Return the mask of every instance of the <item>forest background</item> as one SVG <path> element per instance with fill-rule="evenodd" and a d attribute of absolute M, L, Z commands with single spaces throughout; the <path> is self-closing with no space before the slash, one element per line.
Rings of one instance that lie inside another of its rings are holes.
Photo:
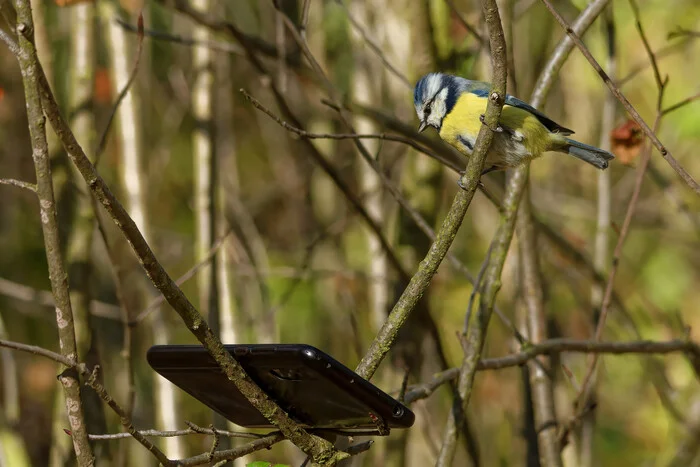
<path fill-rule="evenodd" d="M 277 3 L 252 1 L 58 2 L 32 1 L 35 42 L 41 64 L 61 110 L 88 156 L 131 216 L 162 265 L 226 343 L 302 342 L 321 348 L 352 369 L 358 365 L 431 244 L 425 228 L 439 230 L 459 189 L 456 182 L 466 163 L 430 131 L 418 136 L 411 86 L 425 73 L 438 70 L 480 80 L 491 80 L 490 31 L 480 1 L 281 1 Z M 590 144 L 610 148 L 618 156 L 605 173 L 561 155 L 547 154 L 532 164 L 514 238 L 507 252 L 489 246 L 515 218 L 499 208 L 514 182 L 501 172 L 485 176 L 443 263 L 372 381 L 397 398 L 404 379 L 410 391 L 445 369 L 463 365 L 464 352 L 459 338 L 468 308 L 483 307 L 485 293 L 475 294 L 471 283 L 500 285 L 482 356 L 502 357 L 551 338 L 593 342 L 592 346 L 554 345 L 550 357 L 477 373 L 453 464 L 445 450 L 455 391 L 445 384 L 411 402 L 418 420 L 411 430 L 396 430 L 351 460 L 355 465 L 473 465 L 686 465 L 700 453 L 700 405 L 697 368 L 700 290 L 700 199 L 651 145 L 584 56 L 575 48 L 554 76 L 542 111 Z M 46 125 L 60 244 L 69 278 L 79 361 L 100 366 L 101 383 L 128 413 L 137 429 L 187 430 L 187 423 L 231 429 L 202 404 L 155 375 L 144 359 L 152 343 L 198 343 L 149 281 L 120 231 L 94 199 L 53 131 Z M 700 177 L 698 79 L 700 4 L 693 0 L 561 1 L 552 5 L 570 24 L 585 10 L 596 20 L 582 37 L 595 58 L 684 169 Z M 37 192 L 22 74 L 10 47 L 1 46 L 0 65 L 0 338 L 61 352 Z M 72 465 L 75 461 L 57 363 L 43 357 L 2 349 L 1 465 Z M 528 101 L 566 35 L 544 3 L 532 0 L 502 0 L 497 3 L 507 43 L 508 92 Z M 156 465 L 156 458 L 131 438 L 91 441 L 99 465 Z M 122 432 L 119 418 L 85 385 L 81 395 L 89 434 Z M 185 436 L 151 438 L 171 460 L 210 451 L 213 437 L 190 433 Z M 299 466 L 307 456 L 287 441 L 235 462 L 269 461 Z M 627 354 L 602 357 L 590 372 L 598 327 L 604 342 L 656 341 L 657 345 L 594 350 Z M 13 17 L 4 2 L 0 28 L 14 35 Z M 554 424 L 543 426 L 542 388 Z M 239 445 L 248 440 L 222 436 L 219 449 Z M 494 277 L 489 266 L 500 259 L 503 270 Z M 359 151 L 351 127 L 365 138 Z"/>

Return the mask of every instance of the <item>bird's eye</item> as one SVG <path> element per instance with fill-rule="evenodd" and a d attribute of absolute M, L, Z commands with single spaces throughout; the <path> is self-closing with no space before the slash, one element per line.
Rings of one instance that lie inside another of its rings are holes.
<path fill-rule="evenodd" d="M 428 117 L 430 115 L 431 111 L 431 106 L 432 105 L 428 104 L 425 106 L 424 113 L 425 117 Z"/>

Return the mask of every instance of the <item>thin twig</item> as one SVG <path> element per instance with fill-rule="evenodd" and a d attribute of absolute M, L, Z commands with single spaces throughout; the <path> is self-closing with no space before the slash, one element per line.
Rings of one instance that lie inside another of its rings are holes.
<path fill-rule="evenodd" d="M 284 436 L 280 433 L 274 433 L 258 439 L 239 447 L 227 450 L 217 451 L 210 455 L 209 452 L 184 459 L 174 461 L 178 467 L 186 467 L 207 464 L 211 465 L 212 462 L 218 462 L 226 460 L 233 460 L 254 452 L 269 448 L 273 445 L 284 440 Z"/>
<path fill-rule="evenodd" d="M 459 21 L 462 25 L 477 41 L 480 45 L 484 45 L 485 40 L 479 33 L 464 17 L 458 9 L 452 0 L 446 0 L 446 2 Z"/>
<path fill-rule="evenodd" d="M 658 60 L 665 58 L 676 52 L 683 50 L 684 47 L 690 43 L 693 38 L 691 37 L 686 37 L 686 38 L 673 44 L 662 47 L 655 51 L 654 54 Z M 618 87 L 621 88 L 630 81 L 651 66 L 647 57 L 645 59 L 630 69 L 626 75 L 618 80 L 617 83 Z"/>
<path fill-rule="evenodd" d="M 406 87 L 411 88 L 412 85 L 405 75 L 390 63 L 381 47 L 373 40 L 358 21 L 353 16 L 348 9 L 343 0 L 335 0 L 338 5 L 344 10 L 347 17 L 352 25 L 387 69 L 390 72 L 400 80 Z"/>
<path fill-rule="evenodd" d="M 311 0 L 304 0 L 302 8 L 301 21 L 299 27 L 300 33 L 305 40 L 306 38 L 306 32 L 308 24 Z"/>
<path fill-rule="evenodd" d="M 93 388 L 98 394 L 120 418 L 122 425 L 127 429 L 129 436 L 132 436 L 154 454 L 162 464 L 167 466 L 174 465 L 160 450 L 142 436 L 134 429 L 130 419 L 121 408 L 109 395 L 105 389 L 97 380 L 97 376 L 98 366 L 90 371 L 85 364 L 77 362 L 65 356 L 41 347 L 0 339 L 0 347 L 3 347 L 45 357 L 61 364 L 70 369 L 74 370 L 86 379 L 86 384 Z M 69 433 L 73 436 L 74 432 Z"/>
<path fill-rule="evenodd" d="M 257 108 L 263 112 L 284 128 L 304 138 L 351 139 L 360 139 L 364 138 L 375 139 L 383 139 L 400 142 L 409 145 L 422 152 L 424 148 L 416 144 L 412 139 L 390 135 L 360 134 L 353 133 L 349 134 L 327 134 L 311 133 L 288 124 L 282 120 L 256 99 L 241 88 L 240 92 Z M 435 232 L 417 211 L 408 203 L 395 186 L 387 177 L 383 175 L 381 179 L 385 186 L 409 215 L 416 224 L 431 241 L 435 241 Z M 465 276 L 470 283 L 474 285 L 476 281 L 464 264 L 452 253 L 448 251 L 447 256 L 454 268 Z M 500 309 L 496 307 L 495 311 L 505 326 L 515 333 L 516 337 L 521 343 L 526 342 L 524 338 Z M 378 173 L 383 174 L 380 168 L 368 160 Z"/>
<path fill-rule="evenodd" d="M 75 138 L 62 116 L 42 70 L 39 68 L 40 90 L 45 112 L 71 159 L 97 198 L 128 240 L 149 278 L 181 318 L 191 333 L 204 345 L 226 375 L 258 410 L 267 416 L 269 421 L 278 428 L 303 451 L 311 455 L 319 462 L 334 462 L 348 455 L 334 451 L 331 444 L 320 438 L 311 435 L 296 423 L 263 391 L 253 382 L 240 365 L 225 349 L 204 319 L 173 281 L 158 261 L 134 222 L 98 173 Z"/>
<path fill-rule="evenodd" d="M 622 252 L 636 208 L 644 177 L 651 155 L 651 145 L 647 144 L 644 149 L 638 166 L 634 188 L 628 204 L 625 216 L 612 257 L 612 264 L 604 293 L 597 325 L 594 336 L 595 341 L 601 341 L 610 307 L 613 286 Z M 630 1 L 636 21 L 636 26 L 653 69 L 658 92 L 657 103 L 657 116 L 654 125 L 654 132 L 658 131 L 659 124 L 663 116 L 662 105 L 667 79 L 662 79 L 655 57 L 644 32 L 639 15 L 639 11 L 634 0 Z M 589 362 L 586 372 L 581 384 L 581 390 L 576 398 L 575 407 L 578 412 L 584 409 L 582 402 L 587 399 L 592 389 L 592 383 L 597 367 L 598 358 L 595 354 Z"/>
<path fill-rule="evenodd" d="M 678 37 L 682 37 L 687 36 L 696 38 L 700 37 L 700 32 L 686 29 L 681 27 L 677 27 L 676 30 L 672 31 L 667 35 L 668 39 L 672 39 Z"/>
<path fill-rule="evenodd" d="M 238 55 L 243 55 L 244 53 L 241 47 L 235 44 L 229 42 L 209 40 L 200 40 L 181 35 L 173 34 L 168 32 L 144 28 L 143 33 L 145 37 L 149 37 L 153 39 L 165 41 L 188 46 L 197 46 L 206 47 L 212 50 L 235 54 Z M 138 33 L 139 28 L 119 18 L 114 18 L 115 23 L 119 25 L 127 32 Z"/>
<path fill-rule="evenodd" d="M 421 152 L 428 151 L 411 139 L 406 137 L 388 134 L 365 134 L 349 133 L 345 134 L 337 133 L 313 133 L 293 126 L 281 119 L 254 97 L 249 94 L 245 89 L 239 89 L 243 95 L 252 105 L 266 114 L 282 127 L 287 130 L 303 138 L 340 140 L 351 139 L 374 139 L 398 142 L 408 145 Z"/>
<path fill-rule="evenodd" d="M 172 461 L 153 443 L 138 432 L 133 425 L 130 417 L 118 403 L 111 397 L 100 383 L 97 376 L 100 367 L 96 366 L 93 370 L 88 372 L 87 369 L 82 374 L 86 379 L 86 384 L 92 388 L 100 397 L 119 417 L 121 423 L 128 433 L 154 455 L 163 466 L 176 466 L 177 464 Z"/>
<path fill-rule="evenodd" d="M 244 49 L 247 57 L 252 50 L 271 58 L 276 58 L 278 54 L 276 45 L 268 42 L 258 37 L 246 34 L 233 23 L 221 20 L 219 16 L 215 16 L 192 7 L 187 0 L 158 0 L 159 3 L 166 5 L 174 9 L 193 20 L 196 23 L 207 27 L 215 31 L 227 33 L 234 37 Z M 299 66 L 300 64 L 298 53 L 296 50 L 288 50 L 285 54 L 288 60 L 289 65 Z"/>
<path fill-rule="evenodd" d="M 685 340 L 655 341 L 610 342 L 595 342 L 591 340 L 575 340 L 563 338 L 558 338 L 547 340 L 514 354 L 503 357 L 481 359 L 476 367 L 480 371 L 505 369 L 520 366 L 541 355 L 552 355 L 563 353 L 605 354 L 616 355 L 641 354 L 645 355 L 654 354 L 687 353 L 696 356 L 700 356 L 700 345 L 694 342 Z M 436 375 L 431 381 L 409 387 L 405 397 L 405 403 L 410 404 L 418 400 L 428 397 L 441 385 L 458 378 L 460 368 L 451 368 Z"/>
<path fill-rule="evenodd" d="M 563 38 L 552 53 L 550 57 L 540 73 L 533 93 L 533 97 L 538 97 L 539 102 L 530 102 L 535 108 L 540 107 L 546 98 L 558 75 L 564 63 L 572 51 L 575 44 L 570 35 Z M 573 24 L 572 28 L 578 36 L 582 36 L 610 2 L 612 0 L 594 0 L 586 6 L 584 10 L 576 19 Z"/>
<path fill-rule="evenodd" d="M 477 315 L 470 323 L 465 337 L 466 347 L 459 374 L 457 388 L 459 396 L 448 416 L 448 420 L 445 427 L 442 444 L 436 465 L 443 467 L 451 465 L 455 453 L 458 429 L 463 423 L 462 419 L 466 414 L 472 392 L 476 368 L 482 352 L 487 328 L 494 308 L 496 294 L 500 286 L 500 276 L 512 235 L 515 213 L 519 199 L 513 200 L 514 209 L 506 212 L 505 217 L 510 217 L 513 221 L 501 225 L 499 231 L 509 230 L 511 235 L 505 235 L 498 240 L 498 232 L 494 238 L 493 253 L 494 260 L 489 263 L 485 283 L 482 287 L 480 305 Z M 493 73 L 492 84 L 483 125 L 479 133 L 473 153 L 469 160 L 467 172 L 477 169 L 481 171 L 493 134 L 483 127 L 494 128 L 498 123 L 506 91 L 507 73 L 507 47 L 496 0 L 483 0 L 482 7 L 488 31 Z M 473 165 L 475 157 L 479 157 L 478 168 Z M 478 180 L 478 173 L 471 176 Z M 503 205 L 509 206 L 507 199 Z M 480 145 L 482 138 L 485 144 Z M 459 181 L 464 182 L 464 177 Z"/>
<path fill-rule="evenodd" d="M 230 227 L 211 247 L 204 258 L 189 269 L 174 282 L 178 287 L 181 286 L 190 279 L 202 268 L 210 263 L 216 255 L 222 246 L 228 236 L 232 233 L 233 229 Z M 133 319 L 129 323 L 129 325 L 134 326 L 138 325 L 162 304 L 166 299 L 165 295 L 161 294 L 151 301 L 146 308 L 142 311 Z"/>
<path fill-rule="evenodd" d="M 40 91 L 40 75 L 41 67 L 35 49 L 34 28 L 30 0 L 18 0 L 15 4 L 17 15 L 16 31 L 19 46 L 17 58 L 22 77 L 27 115 L 27 119 L 36 178 L 36 193 L 39 202 L 41 225 L 51 287 L 56 304 L 55 313 L 61 352 L 70 361 L 78 358 L 75 322 L 70 297 L 67 271 L 62 252 L 62 244 L 60 240 L 58 218 L 46 131 L 46 122 L 43 113 Z M 78 373 L 75 368 L 69 367 L 62 372 L 58 378 L 63 388 L 67 417 L 74 435 L 72 440 L 78 466 L 91 467 L 95 460 L 93 452 L 88 439 Z"/>
<path fill-rule="evenodd" d="M 597 204 L 596 227 L 594 242 L 593 263 L 595 268 L 602 273 L 607 273 L 609 253 L 609 240 L 611 221 L 611 175 L 609 170 L 598 171 L 597 178 Z M 596 420 L 593 412 L 587 412 L 576 419 L 582 421 L 577 444 L 579 461 L 582 467 L 593 467 L 593 452 L 594 432 Z M 617 71 L 617 36 L 613 10 L 612 6 L 604 10 L 603 19 L 607 48 L 607 66 L 611 79 L 616 79 Z M 599 148 L 610 151 L 611 147 L 610 135 L 615 125 L 616 101 L 613 95 L 608 93 L 603 101 Z M 603 298 L 603 286 L 595 281 L 591 286 L 591 305 L 596 310 L 600 310 Z M 562 439 L 559 435 L 559 447 L 563 446 Z M 593 394 L 585 403 L 594 400 Z M 580 391 L 580 385 L 576 385 L 576 392 Z M 575 381 L 575 377 L 571 374 L 570 381 Z"/>
<path fill-rule="evenodd" d="M 640 127 L 645 134 L 652 142 L 662 156 L 676 172 L 679 176 L 696 194 L 700 195 L 700 186 L 694 179 L 676 160 L 668 149 L 663 145 L 654 132 L 642 118 L 626 97 L 622 93 L 616 85 L 608 76 L 592 55 L 580 38 L 562 16 L 558 13 L 549 0 L 541 0 L 547 8 L 566 32 L 599 75 L 604 82 Z"/>
<path fill-rule="evenodd" d="M 55 301 L 51 292 L 43 290 L 39 290 L 26 285 L 22 284 L 0 277 L 0 294 L 15 299 L 33 303 L 48 307 L 55 307 Z M 92 314 L 96 316 L 113 320 L 120 320 L 119 307 L 115 305 L 95 300 L 91 300 L 90 305 L 90 310 Z"/>
<path fill-rule="evenodd" d="M 700 99 L 700 93 L 697 93 L 682 100 L 677 103 L 670 106 L 662 110 L 662 116 L 665 116 L 672 112 L 673 112 L 699 99 Z"/>
<path fill-rule="evenodd" d="M 137 48 L 136 55 L 129 78 L 120 92 L 112 108 L 106 124 L 101 134 L 98 145 L 95 152 L 94 159 L 94 165 L 97 166 L 104 151 L 111 126 L 121 103 L 126 96 L 132 85 L 136 77 L 139 67 L 143 47 L 144 29 L 143 15 L 141 11 L 138 16 L 137 31 Z"/>
<path fill-rule="evenodd" d="M 37 191 L 36 184 L 15 179 L 9 178 L 0 178 L 0 184 L 16 186 L 22 188 L 29 190 L 36 194 Z"/>

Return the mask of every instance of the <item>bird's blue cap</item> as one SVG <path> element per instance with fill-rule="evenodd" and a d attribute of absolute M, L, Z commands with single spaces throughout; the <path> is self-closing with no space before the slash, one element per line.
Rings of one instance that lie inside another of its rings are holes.
<path fill-rule="evenodd" d="M 466 84 L 466 80 L 450 75 L 442 73 L 429 73 L 421 78 L 417 83 L 414 92 L 414 105 L 417 107 L 422 103 L 433 97 L 440 90 L 444 88 L 448 89 L 447 95 L 445 100 L 446 112 L 449 113 L 452 109 L 461 93 L 467 88 Z"/>
<path fill-rule="evenodd" d="M 444 79 L 444 75 L 440 73 L 429 73 L 422 77 L 417 83 L 415 87 L 414 94 L 414 105 L 418 106 L 420 104 L 424 101 L 426 97 L 430 97 L 425 95 L 428 91 L 427 86 L 429 79 L 434 76 Z"/>

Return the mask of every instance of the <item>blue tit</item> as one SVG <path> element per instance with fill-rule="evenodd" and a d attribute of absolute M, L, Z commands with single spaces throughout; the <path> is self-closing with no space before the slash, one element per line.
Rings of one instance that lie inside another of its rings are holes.
<path fill-rule="evenodd" d="M 566 138 L 574 132 L 558 124 L 530 105 L 508 94 L 486 160 L 483 173 L 516 166 L 538 157 L 545 151 L 555 151 L 571 155 L 601 169 L 608 168 L 608 161 L 614 158 L 612 154 L 604 150 Z M 471 155 L 486 109 L 490 87 L 488 83 L 470 80 L 442 73 L 430 73 L 419 80 L 415 87 L 414 104 L 420 123 L 419 132 L 430 126 L 436 128 L 441 138 L 467 156 Z"/>

